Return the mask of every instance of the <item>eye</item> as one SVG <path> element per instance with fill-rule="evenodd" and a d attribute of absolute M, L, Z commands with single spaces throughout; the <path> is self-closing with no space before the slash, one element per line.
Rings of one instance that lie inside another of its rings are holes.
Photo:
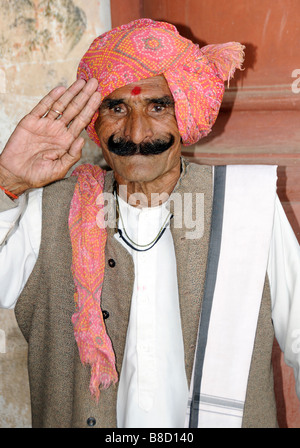
<path fill-rule="evenodd" d="M 160 105 L 156 105 L 155 104 L 154 109 L 156 112 L 160 112 L 164 110 L 165 108 L 165 106 Z"/>
<path fill-rule="evenodd" d="M 159 113 L 165 110 L 166 106 L 165 108 L 165 105 L 158 104 L 154 104 L 151 109 L 151 111 L 156 112 L 154 113 Z"/>
<path fill-rule="evenodd" d="M 116 106 L 115 106 L 110 109 L 113 113 L 118 114 L 124 113 L 124 107 L 120 106 L 122 105 L 118 105 Z"/>

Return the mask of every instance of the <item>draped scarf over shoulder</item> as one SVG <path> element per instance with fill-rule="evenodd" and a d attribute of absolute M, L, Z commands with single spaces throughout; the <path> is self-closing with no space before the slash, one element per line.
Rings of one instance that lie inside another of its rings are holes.
<path fill-rule="evenodd" d="M 115 357 L 111 342 L 106 332 L 101 309 L 101 294 L 104 275 L 105 261 L 105 247 L 107 236 L 105 225 L 100 225 L 101 215 L 101 207 L 99 197 L 103 190 L 105 172 L 99 166 L 81 165 L 72 174 L 78 177 L 71 204 L 69 218 L 69 225 L 72 248 L 72 272 L 75 284 L 75 300 L 76 310 L 72 318 L 74 333 L 82 363 L 91 365 L 90 392 L 98 401 L 101 388 L 106 388 L 117 381 L 117 374 L 115 366 Z"/>

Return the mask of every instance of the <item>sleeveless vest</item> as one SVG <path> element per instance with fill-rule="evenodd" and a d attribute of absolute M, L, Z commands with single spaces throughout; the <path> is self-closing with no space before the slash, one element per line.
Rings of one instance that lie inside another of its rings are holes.
<path fill-rule="evenodd" d="M 28 363 L 33 427 L 85 427 L 90 426 L 116 428 L 116 413 L 117 385 L 101 392 L 98 405 L 91 397 L 89 390 L 90 370 L 81 364 L 70 318 L 74 311 L 74 286 L 71 270 L 72 253 L 68 225 L 69 209 L 77 177 L 71 177 L 45 187 L 43 195 L 42 235 L 39 255 L 34 269 L 18 300 L 15 310 L 16 317 L 21 330 L 28 343 Z M 204 192 L 204 234 L 200 240 L 185 239 L 185 229 L 171 228 L 173 236 L 176 256 L 179 293 L 187 379 L 190 385 L 205 275 L 206 260 L 208 248 L 212 199 L 212 184 L 211 167 L 189 164 L 185 175 L 179 180 L 176 190 L 179 194 Z M 272 324 L 269 286 L 266 282 L 262 300 L 249 376 L 243 421 L 243 427 L 277 427 L 271 358 L 274 335 Z M 115 230 L 109 228 L 106 249 L 106 263 L 102 297 L 102 310 L 106 312 L 106 326 L 116 355 L 117 371 L 121 371 L 134 279 L 134 265 L 130 255 L 114 236 Z M 113 176 L 110 171 L 106 176 L 105 191 L 112 192 Z"/>

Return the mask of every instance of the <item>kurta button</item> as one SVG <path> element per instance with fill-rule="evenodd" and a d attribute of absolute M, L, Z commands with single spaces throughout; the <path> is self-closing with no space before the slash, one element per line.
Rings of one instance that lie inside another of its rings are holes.
<path fill-rule="evenodd" d="M 103 316 L 104 319 L 108 319 L 109 315 L 109 312 L 107 310 L 103 310 L 102 312 Z"/>
<path fill-rule="evenodd" d="M 110 267 L 115 267 L 116 263 L 114 259 L 110 259 L 109 258 L 108 263 Z"/>
<path fill-rule="evenodd" d="M 87 420 L 87 425 L 91 427 L 95 426 L 96 424 L 96 419 L 93 417 L 89 417 Z"/>

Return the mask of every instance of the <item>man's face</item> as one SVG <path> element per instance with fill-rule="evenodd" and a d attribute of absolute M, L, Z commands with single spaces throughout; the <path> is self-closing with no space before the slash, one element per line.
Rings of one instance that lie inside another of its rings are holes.
<path fill-rule="evenodd" d="M 119 183 L 136 182 L 149 182 L 154 181 L 175 168 L 180 166 L 181 140 L 175 115 L 173 98 L 164 76 L 156 76 L 117 89 L 104 99 L 99 110 L 99 116 L 95 124 L 95 128 L 99 138 L 104 157 L 108 165 L 112 168 Z"/>

